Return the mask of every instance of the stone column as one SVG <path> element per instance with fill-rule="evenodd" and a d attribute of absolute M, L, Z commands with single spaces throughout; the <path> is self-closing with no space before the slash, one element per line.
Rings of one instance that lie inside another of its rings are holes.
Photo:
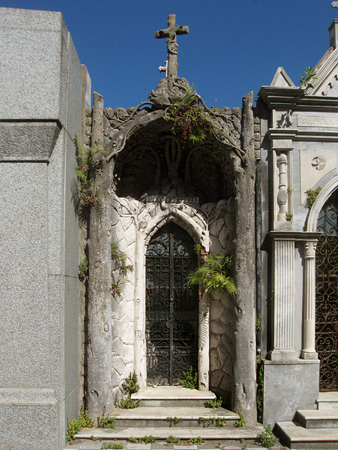
<path fill-rule="evenodd" d="M 304 262 L 304 285 L 303 292 L 304 290 L 303 303 L 303 347 L 301 353 L 301 359 L 317 359 L 318 357 L 315 348 L 315 257 L 317 241 L 306 241 L 304 244 L 305 249 Z"/>
<path fill-rule="evenodd" d="M 111 282 L 111 200 L 108 194 L 110 187 L 112 164 L 104 161 L 102 168 L 95 178 L 95 188 L 99 189 L 101 196 L 90 208 L 88 253 L 89 265 L 88 290 L 88 337 L 87 360 L 88 369 L 87 390 L 87 401 L 89 414 L 92 418 L 96 418 L 98 414 L 102 414 L 104 407 L 108 413 L 113 406 L 112 397 L 112 339 Z M 93 104 L 92 144 L 99 140 L 103 143 L 103 97 L 95 93 Z M 98 153 L 95 157 L 103 157 Z"/>
<path fill-rule="evenodd" d="M 199 355 L 198 360 L 198 368 L 199 390 L 203 391 L 209 389 L 209 331 L 210 309 L 210 303 L 209 294 L 205 293 L 200 296 L 199 309 L 199 334 L 198 351 Z"/>
<path fill-rule="evenodd" d="M 255 260 L 255 199 L 254 195 L 255 189 L 254 173 L 256 169 L 255 164 L 254 139 L 253 96 L 252 92 L 243 97 L 242 124 L 242 148 L 245 152 L 245 165 L 238 161 L 237 157 L 233 155 L 235 178 L 236 225 L 235 270 L 235 281 L 238 291 L 235 300 L 235 316 L 234 349 L 235 353 L 234 366 L 234 381 L 232 405 L 234 411 L 241 411 L 245 418 L 247 423 L 251 425 L 257 421 L 256 398 L 256 348 L 255 317 L 256 295 L 255 289 L 256 283 Z"/>
<path fill-rule="evenodd" d="M 298 355 L 294 349 L 294 270 L 295 244 L 294 240 L 277 238 L 275 237 L 273 242 L 274 264 L 274 309 L 273 316 L 274 320 L 273 327 L 273 349 L 269 356 L 272 361 L 288 361 L 298 359 Z"/>

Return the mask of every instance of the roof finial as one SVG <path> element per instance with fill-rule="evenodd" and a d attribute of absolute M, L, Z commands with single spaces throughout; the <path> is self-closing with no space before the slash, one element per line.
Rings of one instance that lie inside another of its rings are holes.
<path fill-rule="evenodd" d="M 332 1 L 331 6 L 333 8 L 337 8 L 338 10 L 338 0 L 336 1 Z"/>

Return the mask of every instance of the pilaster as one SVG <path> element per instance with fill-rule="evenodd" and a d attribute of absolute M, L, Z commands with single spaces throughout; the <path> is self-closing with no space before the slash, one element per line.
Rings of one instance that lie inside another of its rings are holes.
<path fill-rule="evenodd" d="M 273 321 L 274 325 L 273 342 L 273 350 L 269 356 L 272 361 L 296 360 L 298 356 L 294 349 L 294 258 L 295 248 L 294 241 L 287 238 L 281 239 L 274 239 L 273 246 L 273 253 L 274 261 L 273 265 L 274 277 L 274 304 Z"/>

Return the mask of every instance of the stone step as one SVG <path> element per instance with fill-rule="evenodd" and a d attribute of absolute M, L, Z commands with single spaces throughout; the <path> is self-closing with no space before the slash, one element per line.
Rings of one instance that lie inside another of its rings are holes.
<path fill-rule="evenodd" d="M 239 415 L 223 408 L 212 409 L 203 407 L 149 407 L 140 407 L 128 410 L 120 409 L 116 409 L 112 411 L 110 415 L 115 417 L 116 427 L 168 427 L 172 428 L 181 427 L 195 427 L 204 428 L 208 427 L 219 428 L 234 426 L 236 421 L 240 419 Z"/>
<path fill-rule="evenodd" d="M 318 410 L 329 409 L 338 409 L 338 392 L 320 392 L 319 395 L 317 402 Z"/>
<path fill-rule="evenodd" d="M 298 422 L 302 426 L 309 429 L 318 428 L 338 428 L 338 409 L 324 409 L 320 410 L 300 410 L 296 412 L 295 421 Z"/>
<path fill-rule="evenodd" d="M 232 428 L 222 428 L 218 429 L 204 428 L 191 428 L 161 427 L 157 428 L 153 427 L 138 427 L 109 429 L 95 428 L 83 428 L 80 432 L 75 435 L 74 439 L 79 439 L 84 440 L 89 439 L 94 441 L 98 439 L 103 440 L 127 440 L 131 438 L 139 439 L 149 435 L 160 441 L 165 441 L 170 435 L 183 441 L 200 437 L 205 440 L 213 440 L 220 441 L 227 440 L 231 441 L 238 440 L 254 440 L 265 430 L 261 424 L 254 427 Z"/>
<path fill-rule="evenodd" d="M 338 429 L 334 428 L 308 429 L 301 426 L 301 425 L 294 422 L 278 422 L 274 429 L 275 434 L 279 437 L 282 444 L 292 449 L 318 449 L 322 450 L 327 449 L 338 449 Z"/>
<path fill-rule="evenodd" d="M 193 389 L 187 389 L 180 386 L 157 386 L 139 390 L 139 391 L 131 396 L 133 400 L 140 400 L 140 406 L 145 407 L 204 407 L 204 403 L 209 400 L 213 401 L 216 397 L 215 394 L 209 391 L 201 391 Z"/>

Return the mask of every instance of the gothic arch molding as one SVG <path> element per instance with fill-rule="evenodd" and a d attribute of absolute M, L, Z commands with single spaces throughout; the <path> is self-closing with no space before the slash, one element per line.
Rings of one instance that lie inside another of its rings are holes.
<path fill-rule="evenodd" d="M 336 176 L 328 182 L 323 188 L 320 192 L 311 209 L 309 213 L 307 225 L 307 232 L 316 232 L 318 219 L 320 212 L 326 202 L 330 197 L 338 188 L 338 176 Z"/>
<path fill-rule="evenodd" d="M 198 213 L 198 222 L 179 208 L 189 208 L 192 212 L 195 208 L 180 205 L 169 205 L 167 210 L 166 208 L 159 217 L 158 213 L 152 220 L 147 223 L 147 226 L 144 232 L 146 236 L 145 241 L 145 248 L 148 246 L 149 242 L 154 234 L 167 223 L 173 222 L 184 229 L 192 238 L 196 244 L 201 244 L 208 253 L 209 249 L 209 236 L 207 224 L 203 216 L 195 210 L 194 213 L 196 217 Z"/>
<path fill-rule="evenodd" d="M 209 251 L 209 234 L 206 220 L 200 211 L 192 206 L 180 203 L 170 204 L 162 203 L 160 204 L 148 204 L 144 211 L 143 217 L 140 217 L 138 238 L 137 239 L 137 262 L 135 266 L 135 278 L 139 281 L 135 287 L 135 359 L 135 368 L 141 387 L 145 387 L 147 382 L 146 355 L 146 298 L 145 294 L 146 288 L 145 281 L 146 261 L 145 257 L 148 244 L 157 231 L 171 221 L 186 231 L 196 244 L 200 243 L 206 251 Z M 199 331 L 198 354 L 198 367 L 200 384 L 199 388 L 202 390 L 208 389 L 209 384 L 209 303 L 207 298 L 204 296 L 199 298 L 199 318 L 198 325 Z"/>

